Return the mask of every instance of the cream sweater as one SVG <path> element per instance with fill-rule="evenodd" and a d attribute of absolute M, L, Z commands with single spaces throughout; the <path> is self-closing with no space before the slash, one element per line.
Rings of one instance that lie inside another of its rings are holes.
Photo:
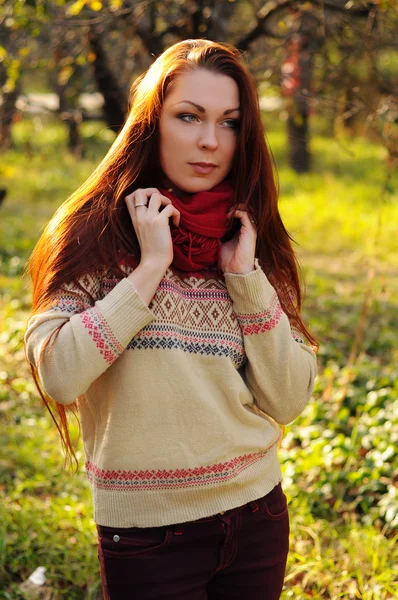
<path fill-rule="evenodd" d="M 129 280 L 90 276 L 82 278 L 81 285 L 93 298 L 72 283 L 58 292 L 50 309 L 30 318 L 25 336 L 28 359 L 38 367 L 43 387 L 52 398 L 65 405 L 77 400 L 81 421 L 87 473 L 92 491 L 95 521 L 100 525 L 120 527 L 152 527 L 191 521 L 242 505 L 266 494 L 282 479 L 276 450 L 282 433 L 277 425 L 291 422 L 300 414 L 310 397 L 316 372 L 316 358 L 311 348 L 303 343 L 292 329 L 275 292 L 256 259 L 254 271 L 246 275 L 226 274 L 221 279 L 213 272 L 185 274 L 168 267 L 149 306 L 141 298 Z M 50 352 L 45 351 L 40 365 L 38 359 L 43 344 L 61 323 L 62 327 Z M 126 276 L 134 269 L 125 265 Z"/>

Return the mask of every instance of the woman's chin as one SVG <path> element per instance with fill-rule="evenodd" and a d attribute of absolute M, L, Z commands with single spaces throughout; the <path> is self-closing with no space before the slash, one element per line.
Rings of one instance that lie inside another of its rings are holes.
<path fill-rule="evenodd" d="M 217 181 L 211 180 L 205 177 L 195 178 L 189 181 L 182 181 L 177 185 L 175 187 L 180 190 L 184 193 L 193 194 L 208 191 L 223 181 L 218 179 Z"/>

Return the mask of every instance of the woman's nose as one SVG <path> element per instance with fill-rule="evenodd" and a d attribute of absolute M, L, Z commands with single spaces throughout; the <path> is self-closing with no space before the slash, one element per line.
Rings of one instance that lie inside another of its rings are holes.
<path fill-rule="evenodd" d="M 201 148 L 216 149 L 218 146 L 218 140 L 216 132 L 216 127 L 209 125 L 204 128 L 201 133 L 199 137 L 199 145 Z"/>

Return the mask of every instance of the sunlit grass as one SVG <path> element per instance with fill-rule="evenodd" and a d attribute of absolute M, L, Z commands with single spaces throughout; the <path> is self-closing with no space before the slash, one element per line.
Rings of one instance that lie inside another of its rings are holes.
<path fill-rule="evenodd" d="M 319 520 L 310 524 L 307 516 L 305 525 L 296 525 L 294 531 L 297 536 L 291 548 L 288 571 L 285 582 L 284 600 L 291 598 L 300 599 L 327 598 L 333 600 L 341 599 L 383 600 L 389 598 L 395 598 L 398 591 L 398 584 L 391 565 L 398 560 L 397 538 L 387 539 L 381 534 L 368 527 L 360 527 L 354 522 L 349 524 L 343 529 L 338 530 L 327 522 Z"/>
<path fill-rule="evenodd" d="M 365 144 L 363 140 L 346 138 L 342 144 L 335 140 L 315 136 L 310 144 L 314 155 L 312 172 L 298 177 L 285 163 L 283 151 L 286 143 L 281 130 L 269 133 L 270 144 L 274 151 L 280 177 L 281 195 L 281 212 L 289 230 L 305 252 L 319 253 L 332 256 L 355 253 L 358 258 L 374 258 L 398 266 L 398 257 L 396 251 L 396 224 L 398 220 L 398 174 L 394 174 L 385 189 L 387 170 L 386 162 L 387 152 L 380 146 Z"/>
<path fill-rule="evenodd" d="M 394 567 L 398 561 L 394 519 L 398 513 L 393 474 L 397 466 L 397 418 L 398 376 L 397 367 L 398 291 L 396 237 L 398 214 L 395 178 L 383 194 L 386 171 L 384 149 L 358 138 L 336 141 L 320 136 L 315 125 L 311 145 L 314 155 L 312 173 L 298 177 L 286 164 L 284 125 L 271 119 L 273 127 L 269 136 L 279 170 L 281 186 L 281 209 L 286 225 L 296 240 L 307 283 L 306 317 L 320 342 L 319 371 L 313 399 L 300 418 L 287 428 L 281 451 L 286 492 L 291 506 L 291 550 L 283 599 L 339 599 L 386 600 L 397 596 L 397 577 Z M 21 278 L 25 263 L 44 225 L 62 201 L 83 182 L 105 153 L 114 136 L 100 124 L 88 123 L 83 128 L 86 152 L 79 161 L 65 152 L 66 131 L 63 125 L 37 120 L 19 122 L 15 127 L 15 148 L 2 157 L 0 177 L 9 194 L 0 210 L 0 442 L 5 451 L 0 459 L 0 591 L 0 599 L 20 600 L 19 585 L 37 566 L 46 565 L 49 585 L 55 589 L 54 599 L 93 600 L 100 596 L 95 532 L 90 494 L 83 467 L 76 476 L 66 475 L 56 429 L 37 397 L 23 353 L 22 337 L 30 305 L 30 281 Z M 366 297 L 368 306 L 362 339 L 353 365 L 347 366 Z M 83 460 L 81 442 L 77 445 L 82 468 Z"/>

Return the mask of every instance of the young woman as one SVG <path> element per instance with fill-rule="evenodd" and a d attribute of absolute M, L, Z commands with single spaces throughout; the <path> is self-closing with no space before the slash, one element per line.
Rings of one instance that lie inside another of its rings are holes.
<path fill-rule="evenodd" d="M 39 241 L 29 263 L 33 284 L 33 311 L 25 337 L 27 354 L 38 388 L 58 427 L 68 456 L 74 458 L 67 426 L 67 409 L 77 408 L 82 427 L 86 470 L 92 489 L 104 597 L 112 599 L 215 599 L 274 600 L 280 597 L 288 550 L 289 522 L 277 453 L 282 424 L 291 422 L 301 413 L 311 395 L 317 362 L 311 344 L 316 345 L 299 316 L 301 300 L 297 266 L 288 235 L 279 215 L 272 163 L 263 134 L 255 85 L 234 48 L 205 40 L 180 41 L 162 54 L 135 84 L 132 105 L 126 123 L 102 163 L 76 193 L 56 212 Z"/>

